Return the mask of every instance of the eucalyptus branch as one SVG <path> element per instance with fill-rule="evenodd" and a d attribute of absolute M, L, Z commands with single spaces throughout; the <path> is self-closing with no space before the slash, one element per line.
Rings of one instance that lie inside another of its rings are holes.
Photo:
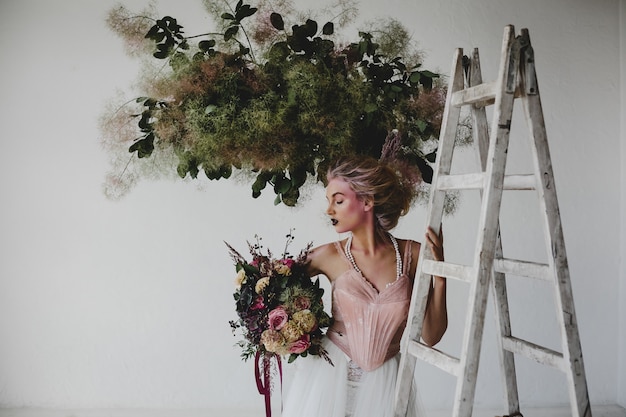
<path fill-rule="evenodd" d="M 254 53 L 252 44 L 248 36 L 247 32 L 244 27 L 244 26 L 240 24 L 240 27 L 242 31 L 243 32 L 249 47 L 249 53 L 252 59 L 252 62 L 256 64 L 258 63 L 257 61 Z"/>
<path fill-rule="evenodd" d="M 157 19 L 154 18 L 149 16 L 139 15 L 133 15 L 135 16 L 130 16 L 125 18 L 119 19 L 122 21 L 137 19 L 141 19 L 150 20 L 148 21 L 156 22 Z"/>
<path fill-rule="evenodd" d="M 252 62 L 256 64 L 258 63 L 255 57 L 253 49 L 253 46 L 244 27 L 239 20 L 238 25 L 239 27 L 244 34 L 245 37 L 248 44 L 249 53 L 252 59 Z M 227 0 L 224 0 L 229 10 L 233 13 L 235 13 L 235 9 L 234 11 L 232 7 Z M 245 46 L 244 44 L 235 38 L 234 38 L 241 46 Z"/>
<path fill-rule="evenodd" d="M 134 155 L 131 154 L 127 162 L 124 167 L 124 168 L 117 177 L 117 180 L 120 181 L 123 177 L 126 172 L 127 171 L 130 164 L 134 158 Z"/>
<path fill-rule="evenodd" d="M 352 13 L 356 12 L 355 11 L 353 8 L 351 11 L 351 8 L 346 8 L 345 10 L 344 8 L 341 12 L 329 19 L 330 22 L 333 22 L 338 21 L 336 20 L 344 15 L 346 15 L 351 12 Z"/>
<path fill-rule="evenodd" d="M 220 35 L 223 36 L 223 33 L 215 32 L 209 32 L 205 33 L 196 35 L 188 36 L 184 38 L 185 40 L 192 39 L 205 36 L 216 36 Z"/>
<path fill-rule="evenodd" d="M 113 120 L 116 115 L 126 106 L 132 102 L 137 100 L 135 99 L 131 99 L 127 101 L 118 106 L 108 118 L 105 123 L 108 123 Z"/>

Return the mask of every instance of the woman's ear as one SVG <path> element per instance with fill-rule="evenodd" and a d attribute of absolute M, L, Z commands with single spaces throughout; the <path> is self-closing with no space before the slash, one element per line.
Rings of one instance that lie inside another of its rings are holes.
<path fill-rule="evenodd" d="M 373 210 L 374 204 L 373 198 L 369 197 L 363 199 L 364 209 L 364 211 L 368 211 Z"/>

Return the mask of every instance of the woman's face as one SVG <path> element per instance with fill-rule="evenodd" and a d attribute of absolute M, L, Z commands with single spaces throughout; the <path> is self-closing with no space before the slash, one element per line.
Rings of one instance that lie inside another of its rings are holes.
<path fill-rule="evenodd" d="M 340 233 L 351 231 L 365 224 L 371 217 L 371 205 L 369 201 L 360 199 L 350 186 L 348 182 L 340 178 L 334 178 L 328 182 L 326 189 L 326 196 L 328 203 L 327 212 L 336 231 Z"/>

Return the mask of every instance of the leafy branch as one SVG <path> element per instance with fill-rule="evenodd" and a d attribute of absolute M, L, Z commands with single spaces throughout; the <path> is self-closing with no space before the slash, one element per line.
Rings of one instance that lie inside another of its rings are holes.
<path fill-rule="evenodd" d="M 402 57 L 388 55 L 375 40 L 371 32 L 359 32 L 359 40 L 342 47 L 334 42 L 335 26 L 332 20 L 320 25 L 310 18 L 299 24 L 287 25 L 285 16 L 273 10 L 259 17 L 257 8 L 238 0 L 234 7 L 229 6 L 218 15 L 223 22 L 223 32 L 208 32 L 188 37 L 176 18 L 169 16 L 153 20 L 144 37 L 154 45 L 152 57 L 169 62 L 170 72 L 145 80 L 146 94 L 134 100 L 141 110 L 134 113 L 140 137 L 134 139 L 127 150 L 144 160 L 161 149 L 172 148 L 178 159 L 177 172 L 179 176 L 196 178 L 202 170 L 208 179 L 230 178 L 235 170 L 252 173 L 251 195 L 256 199 L 269 185 L 276 196 L 275 204 L 297 205 L 301 188 L 310 180 L 324 182 L 326 169 L 333 159 L 348 154 L 363 154 L 380 157 L 385 138 L 393 128 L 401 132 L 402 145 L 399 156 L 413 169 L 412 180 L 430 182 L 435 153 L 431 144 L 437 139 L 446 91 L 439 83 L 439 74 L 423 69 L 420 64 L 409 66 Z M 268 40 L 262 55 L 255 56 L 252 38 L 256 42 Z"/>

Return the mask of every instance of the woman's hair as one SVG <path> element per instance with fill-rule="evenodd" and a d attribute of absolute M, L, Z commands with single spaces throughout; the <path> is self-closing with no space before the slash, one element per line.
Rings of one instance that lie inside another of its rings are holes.
<path fill-rule="evenodd" d="M 389 163 L 380 161 L 372 157 L 360 156 L 353 156 L 339 159 L 328 169 L 327 176 L 328 181 L 337 178 L 345 180 L 360 199 L 364 200 L 369 198 L 373 203 L 376 226 L 386 233 L 396 226 L 400 217 L 407 213 L 417 194 L 417 189 L 412 181 L 403 181 L 402 175 L 391 167 Z"/>

